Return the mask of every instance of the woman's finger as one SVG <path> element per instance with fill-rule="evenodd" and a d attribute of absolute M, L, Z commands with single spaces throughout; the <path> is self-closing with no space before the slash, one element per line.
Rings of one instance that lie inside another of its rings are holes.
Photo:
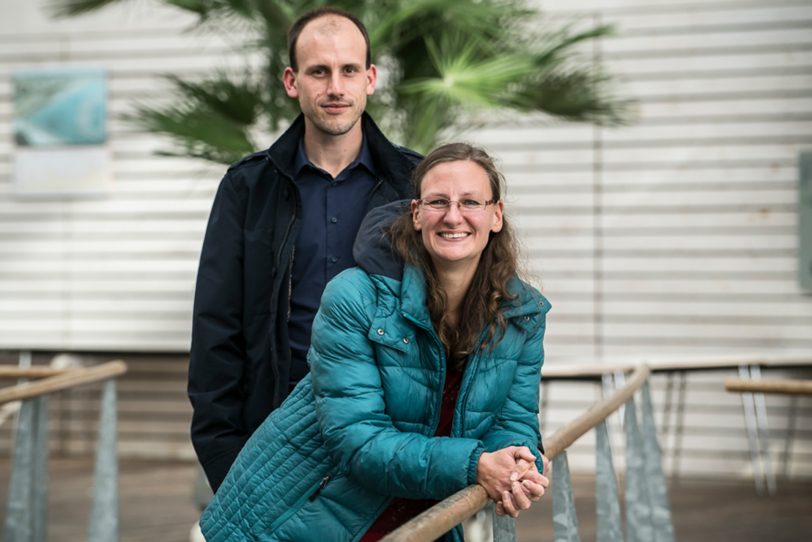
<path fill-rule="evenodd" d="M 523 485 L 518 482 L 514 482 L 512 488 L 512 493 L 513 501 L 517 509 L 521 510 L 525 510 L 529 509 L 532 503 L 529 497 L 526 493 Z"/>
<path fill-rule="evenodd" d="M 544 486 L 533 482 L 528 480 L 522 481 L 522 486 L 526 495 L 530 500 L 534 502 L 540 500 L 546 491 Z"/>
<path fill-rule="evenodd" d="M 502 494 L 502 502 L 503 508 L 506 514 L 514 518 L 518 517 L 519 513 L 515 506 L 510 492 L 504 491 Z"/>

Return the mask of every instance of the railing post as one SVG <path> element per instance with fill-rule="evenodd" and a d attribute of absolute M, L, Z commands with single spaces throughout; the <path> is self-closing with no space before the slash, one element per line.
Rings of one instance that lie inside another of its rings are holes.
<path fill-rule="evenodd" d="M 506 515 L 498 516 L 495 511 L 495 506 L 489 505 L 488 510 L 492 513 L 493 535 L 493 542 L 516 542 L 516 537 L 515 520 L 511 517 Z"/>
<path fill-rule="evenodd" d="M 642 402 L 641 406 L 643 438 L 643 447 L 645 466 L 645 476 L 648 486 L 648 493 L 651 504 L 651 519 L 656 542 L 673 542 L 674 534 L 667 494 L 667 485 L 662 466 L 661 453 L 657 438 L 657 430 L 654 417 L 649 384 L 647 381 L 642 388 Z"/>
<path fill-rule="evenodd" d="M 47 464 L 48 450 L 47 397 L 39 397 L 22 402 L 19 412 L 15 442 L 14 459 L 10 480 L 3 539 L 7 542 L 42 542 L 46 541 L 47 511 Z"/>
<path fill-rule="evenodd" d="M 627 538 L 628 542 L 651 542 L 653 538 L 650 503 L 646 478 L 643 442 L 638 426 L 634 399 L 633 397 L 626 401 L 624 422 L 626 437 L 626 484 L 625 491 Z"/>
<path fill-rule="evenodd" d="M 620 517 L 620 509 L 617 482 L 614 469 L 609 436 L 606 421 L 596 425 L 596 505 L 597 525 L 596 542 L 623 542 Z"/>
<path fill-rule="evenodd" d="M 116 436 L 117 432 L 116 401 L 116 384 L 114 379 L 109 379 L 104 383 L 101 404 L 101 411 L 94 478 L 94 488 L 92 501 L 88 540 L 92 542 L 115 542 L 118 538 L 118 499 L 117 480 L 118 476 Z"/>
<path fill-rule="evenodd" d="M 566 451 L 562 451 L 552 459 L 553 511 L 553 537 L 556 542 L 580 542 L 576 513 Z"/>

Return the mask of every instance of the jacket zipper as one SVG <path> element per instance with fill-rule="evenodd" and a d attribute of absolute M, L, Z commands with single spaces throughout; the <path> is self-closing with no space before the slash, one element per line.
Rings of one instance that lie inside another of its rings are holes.
<path fill-rule="evenodd" d="M 332 474 L 327 474 L 319 481 L 312 485 L 310 489 L 302 494 L 293 505 L 286 510 L 282 515 L 273 522 L 269 528 L 269 532 L 273 532 L 302 507 L 306 501 L 314 501 L 318 495 L 327 485 L 333 478 Z"/>
<path fill-rule="evenodd" d="M 299 199 L 298 190 L 292 180 L 288 177 L 289 188 L 293 194 L 295 206 L 294 211 L 285 231 L 283 238 L 283 249 L 288 244 L 290 232 L 296 219 L 296 213 L 295 209 L 299 207 Z M 277 256 L 274 268 L 278 269 L 281 257 L 284 250 L 280 250 Z"/>
<path fill-rule="evenodd" d="M 315 489 L 308 497 L 308 500 L 312 502 L 316 499 L 320 492 L 325 488 L 332 478 L 332 474 L 328 474 L 324 476 Z"/>
<path fill-rule="evenodd" d="M 447 362 L 446 358 L 445 349 L 439 338 L 433 328 L 425 325 L 414 318 L 410 314 L 402 313 L 405 318 L 429 333 L 440 354 L 442 381 L 443 387 L 447 376 L 446 366 Z M 442 390 L 438 395 L 438 399 L 435 404 L 436 416 L 432 423 L 432 429 L 428 437 L 435 435 L 440 420 L 442 407 Z"/>
<path fill-rule="evenodd" d="M 461 393 L 456 403 L 460 406 L 460 416 L 459 423 L 460 433 L 459 437 L 463 437 L 466 410 L 465 407 L 473 378 L 478 366 L 480 359 L 481 348 L 485 338 L 485 331 L 483 331 L 469 359 L 469 363 L 467 367 L 469 375 L 467 379 L 463 378 L 463 386 L 461 386 Z M 452 437 L 453 435 L 453 422 L 452 424 Z"/>

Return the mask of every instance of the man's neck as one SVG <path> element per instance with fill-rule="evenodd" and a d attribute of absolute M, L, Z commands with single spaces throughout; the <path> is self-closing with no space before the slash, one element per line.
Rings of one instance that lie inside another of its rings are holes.
<path fill-rule="evenodd" d="M 357 158 L 360 152 L 363 139 L 362 127 L 360 120 L 348 133 L 338 136 L 333 136 L 314 129 L 305 129 L 303 142 L 306 155 L 311 163 L 329 173 L 335 177 Z"/>

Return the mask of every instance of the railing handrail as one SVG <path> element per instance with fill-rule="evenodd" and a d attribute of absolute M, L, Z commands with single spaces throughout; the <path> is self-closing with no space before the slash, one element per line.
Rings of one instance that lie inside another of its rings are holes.
<path fill-rule="evenodd" d="M 615 372 L 622 372 L 631 371 L 642 365 L 648 366 L 652 373 L 723 369 L 737 367 L 743 365 L 769 367 L 795 367 L 812 366 L 812 352 L 788 352 L 781 354 L 766 354 L 750 353 L 701 357 L 693 357 L 662 359 L 651 359 L 643 358 L 631 361 L 614 361 L 610 359 L 585 363 L 569 363 L 565 365 L 545 364 L 543 371 L 544 379 L 566 379 L 599 378 L 603 375 Z"/>
<path fill-rule="evenodd" d="M 488 500 L 488 494 L 482 486 L 476 484 L 467 487 L 442 501 L 414 518 L 383 538 L 381 542 L 406 542 L 416 540 L 433 540 L 439 537 L 484 507 Z M 588 431 L 603 421 L 629 399 L 646 381 L 650 373 L 649 367 L 645 365 L 638 365 L 624 386 L 608 397 L 596 403 L 583 414 L 560 429 L 545 442 L 545 455 L 551 460 Z"/>
<path fill-rule="evenodd" d="M 64 390 L 83 385 L 116 377 L 127 372 L 127 364 L 120 360 L 115 360 L 92 367 L 75 369 L 34 382 L 28 382 L 5 388 L 0 390 L 0 405 L 8 402 L 28 399 Z"/>
<path fill-rule="evenodd" d="M 4 365 L 0 365 L 0 379 L 38 378 L 46 378 L 63 374 L 80 369 L 80 367 L 58 368 L 46 366 L 21 367 Z"/>
<path fill-rule="evenodd" d="M 651 372 L 647 365 L 638 366 L 623 386 L 610 396 L 595 403 L 586 411 L 575 419 L 568 423 L 544 442 L 545 455 L 551 460 L 574 443 L 579 438 L 602 422 L 631 398 L 635 392 L 641 388 L 648 378 Z"/>
<path fill-rule="evenodd" d="M 812 395 L 812 380 L 803 380 L 779 378 L 755 380 L 750 379 L 730 378 L 725 381 L 725 390 L 732 392 L 760 393 L 799 395 Z"/>

